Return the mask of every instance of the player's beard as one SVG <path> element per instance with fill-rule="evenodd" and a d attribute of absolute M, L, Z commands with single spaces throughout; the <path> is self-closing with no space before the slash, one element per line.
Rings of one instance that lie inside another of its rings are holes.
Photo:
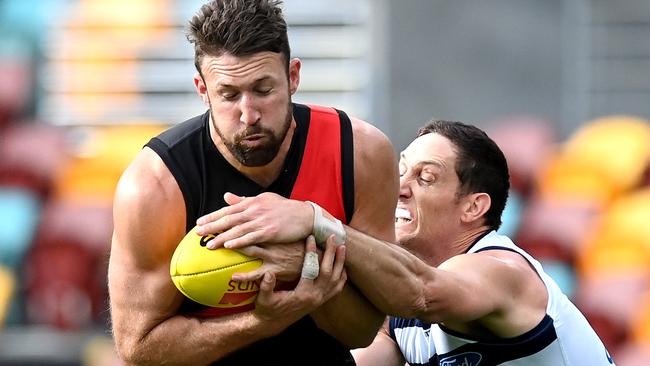
<path fill-rule="evenodd" d="M 262 121 L 247 127 L 242 131 L 235 134 L 231 140 L 227 138 L 214 123 L 215 130 L 224 144 L 233 156 L 243 165 L 249 167 L 254 167 L 263 166 L 269 163 L 276 157 L 291 125 L 293 108 L 290 99 L 289 101 L 284 121 L 277 133 L 275 133 L 270 129 L 261 126 Z M 243 142 L 248 136 L 263 134 L 266 140 L 264 143 L 257 146 L 246 146 Z M 211 109 L 212 120 L 217 121 Z"/>

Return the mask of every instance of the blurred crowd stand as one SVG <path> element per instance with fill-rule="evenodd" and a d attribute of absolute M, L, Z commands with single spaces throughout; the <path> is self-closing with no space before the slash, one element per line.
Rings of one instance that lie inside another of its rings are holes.
<path fill-rule="evenodd" d="M 109 331 L 106 273 L 112 228 L 112 200 L 115 187 L 122 172 L 148 139 L 168 127 L 161 122 L 148 120 L 98 122 L 101 113 L 116 107 L 93 92 L 122 83 L 133 82 L 135 70 L 124 65 L 136 59 L 137 42 L 133 38 L 155 35 L 155 19 L 168 8 L 160 1 L 131 1 L 0 0 L 0 182 L 0 328 L 0 365 L 118 365 Z M 66 61 L 56 72 L 63 74 L 70 87 L 68 95 L 70 104 L 82 104 L 95 113 L 82 116 L 91 123 L 83 125 L 56 126 L 36 113 L 41 91 L 42 51 L 48 35 L 47 22 L 68 19 L 71 31 L 59 52 Z M 132 49 L 106 47 L 111 45 L 130 44 Z M 90 28 L 94 32 L 81 32 L 78 36 L 73 29 Z M 131 37 L 130 42 L 119 42 L 120 37 Z M 123 24 L 122 28 L 109 27 L 108 24 Z"/>
<path fill-rule="evenodd" d="M 120 174 L 146 141 L 168 126 L 171 121 L 141 120 L 109 120 L 99 123 L 95 121 L 108 112 L 138 103 L 137 60 L 142 47 L 154 40 L 164 47 L 166 39 L 159 24 L 171 24 L 169 0 L 0 0 L 0 365 L 118 365 L 109 331 L 106 274 L 112 227 L 111 200 Z M 492 121 L 486 129 L 504 151 L 509 162 L 512 188 L 501 231 L 513 237 L 518 244 L 542 261 L 546 269 L 585 314 L 606 343 L 619 366 L 650 364 L 650 123 L 640 116 L 605 116 L 586 122 L 567 139 L 559 140 L 553 122 L 529 116 Z M 41 102 L 43 49 L 48 33 L 48 21 L 69 21 L 65 40 L 57 50 L 59 62 L 54 69 L 66 91 L 59 101 L 67 108 L 76 111 L 75 119 L 94 122 L 59 126 L 35 113 Z"/>
<path fill-rule="evenodd" d="M 650 292 L 650 122 L 637 116 L 618 115 L 602 117 L 586 122 L 563 142 L 554 137 L 553 124 L 528 118 L 515 119 L 496 123 L 489 132 L 504 151 L 509 161 L 514 191 L 518 208 L 519 224 L 514 231 L 516 242 L 540 260 L 550 274 L 583 312 L 608 347 L 618 365 L 650 364 L 650 308 L 648 301 Z"/>

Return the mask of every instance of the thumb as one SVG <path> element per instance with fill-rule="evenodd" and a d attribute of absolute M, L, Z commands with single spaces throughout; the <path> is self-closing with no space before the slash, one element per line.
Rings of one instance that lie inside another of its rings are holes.
<path fill-rule="evenodd" d="M 226 192 L 224 195 L 224 199 L 227 204 L 229 205 L 233 205 L 238 203 L 244 200 L 246 198 L 243 196 L 239 196 L 229 192 Z"/>

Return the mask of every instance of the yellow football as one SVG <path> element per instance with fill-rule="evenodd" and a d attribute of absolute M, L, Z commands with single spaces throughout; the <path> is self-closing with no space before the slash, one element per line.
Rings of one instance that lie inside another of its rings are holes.
<path fill-rule="evenodd" d="M 194 227 L 182 240 L 177 247 L 172 257 L 170 267 L 170 275 L 175 286 L 188 298 L 198 303 L 215 308 L 227 309 L 229 313 L 237 312 L 237 308 L 241 307 L 242 311 L 250 309 L 259 291 L 259 281 L 239 282 L 234 281 L 230 278 L 234 273 L 251 271 L 263 265 L 261 259 L 248 256 L 235 250 L 223 248 L 211 250 L 206 247 L 207 242 L 216 236 L 212 235 L 202 236 L 197 235 Z"/>

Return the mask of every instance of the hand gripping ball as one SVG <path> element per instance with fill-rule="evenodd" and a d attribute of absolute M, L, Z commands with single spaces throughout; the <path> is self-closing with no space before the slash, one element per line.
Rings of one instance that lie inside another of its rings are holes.
<path fill-rule="evenodd" d="M 173 283 L 189 299 L 206 306 L 228 310 L 227 313 L 235 313 L 239 307 L 242 311 L 252 309 L 259 287 L 259 281 L 236 282 L 230 278 L 234 273 L 251 271 L 263 265 L 261 259 L 248 256 L 235 250 L 223 248 L 212 250 L 208 249 L 206 245 L 215 235 L 200 236 L 195 233 L 196 228 L 192 228 L 178 245 L 172 257 L 170 265 L 170 273 Z"/>

